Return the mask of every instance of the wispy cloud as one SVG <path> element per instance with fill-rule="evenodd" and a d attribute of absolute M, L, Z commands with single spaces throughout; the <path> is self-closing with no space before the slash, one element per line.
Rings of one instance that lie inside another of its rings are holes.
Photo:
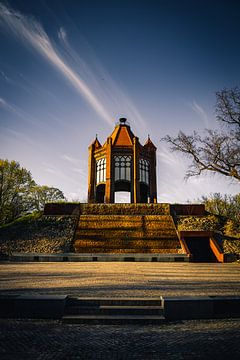
<path fill-rule="evenodd" d="M 4 135 L 4 137 L 11 138 L 9 139 L 14 138 L 14 142 L 16 140 L 22 143 L 26 144 L 26 143 L 32 146 L 35 146 L 35 144 L 33 140 L 28 136 L 24 133 L 7 127 L 0 127 L 2 135 L 3 133 Z"/>
<path fill-rule="evenodd" d="M 62 26 L 58 32 L 58 43 L 49 38 L 40 23 L 32 18 L 26 16 L 15 10 L 0 3 L 0 25 L 22 40 L 23 44 L 28 47 L 32 47 L 51 64 L 57 70 L 64 76 L 82 97 L 83 97 L 105 122 L 112 126 L 117 116 L 126 116 L 130 121 L 134 125 L 140 129 L 140 134 L 145 135 L 147 124 L 125 90 L 115 82 L 99 61 L 93 51 L 88 44 L 84 49 L 87 61 L 83 59 L 75 49 L 71 46 L 65 29 Z"/>
<path fill-rule="evenodd" d="M 203 108 L 203 107 L 198 104 L 194 99 L 192 103 L 190 103 L 190 106 L 195 113 L 200 117 L 203 122 L 205 127 L 208 128 L 209 126 L 209 121 L 208 116 L 206 112 Z"/>
<path fill-rule="evenodd" d="M 38 127 L 42 129 L 46 127 L 46 125 L 43 126 L 43 122 L 40 120 L 35 118 L 31 115 L 29 114 L 21 108 L 10 102 L 2 98 L 0 98 L 0 108 L 11 113 L 22 119 L 23 121 Z"/>
<path fill-rule="evenodd" d="M 60 168 L 52 164 L 47 162 L 43 162 L 42 164 L 43 168 L 42 166 L 43 171 L 44 171 L 53 175 L 54 175 L 58 178 L 67 180 L 67 181 L 72 183 L 76 185 L 76 184 L 79 185 L 79 180 L 71 176 L 71 174 L 68 174 L 70 173 L 63 170 L 65 169 L 61 170 L 60 169 Z"/>
<path fill-rule="evenodd" d="M 77 165 L 75 164 L 79 164 L 80 160 L 71 156 L 67 155 L 68 154 L 65 154 L 61 155 L 61 158 L 71 163 L 72 164 Z"/>
<path fill-rule="evenodd" d="M 2 98 L 0 98 L 0 108 L 1 108 L 18 116 L 25 120 L 29 119 L 28 118 L 24 112 L 23 110 L 6 100 Z"/>
<path fill-rule="evenodd" d="M 116 83 L 99 61 L 92 48 L 83 40 L 81 45 L 84 49 L 84 52 L 87 57 L 87 61 L 80 56 L 79 54 L 70 44 L 66 30 L 62 27 L 57 34 L 65 53 L 68 57 L 69 61 L 72 65 L 86 82 L 91 85 L 90 87 L 97 93 L 99 98 L 112 115 L 114 119 L 118 115 L 127 117 L 130 121 L 133 124 L 145 134 L 147 127 L 146 121 L 142 117 L 139 111 L 133 103 L 130 98 L 119 84 Z M 78 38 L 81 38 L 80 33 Z"/>
<path fill-rule="evenodd" d="M 0 108 L 7 109 L 7 110 L 11 110 L 12 109 L 11 105 L 5 100 L 6 99 L 0 98 Z"/>
<path fill-rule="evenodd" d="M 62 154 L 64 155 L 61 155 L 61 159 L 62 159 L 66 160 L 69 164 L 68 172 L 71 171 L 72 171 L 81 175 L 82 178 L 86 178 L 87 177 L 86 172 L 87 174 L 87 163 L 84 162 L 86 161 L 83 161 L 74 157 L 70 156 L 66 154 Z"/>
<path fill-rule="evenodd" d="M 112 120 L 111 117 L 106 110 L 103 105 L 97 98 L 94 93 L 75 71 L 70 67 L 66 60 L 59 52 L 56 45 L 48 36 L 42 27 L 41 24 L 33 19 L 27 17 L 16 11 L 0 3 L 0 24 L 4 26 L 23 41 L 25 45 L 30 45 L 51 63 L 57 70 L 61 72 L 64 76 L 74 87 L 88 102 L 92 107 L 107 123 L 112 124 Z"/>

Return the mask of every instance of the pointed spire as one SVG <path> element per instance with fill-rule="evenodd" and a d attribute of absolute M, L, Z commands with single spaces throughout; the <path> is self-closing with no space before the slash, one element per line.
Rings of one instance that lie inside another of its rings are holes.
<path fill-rule="evenodd" d="M 96 133 L 96 138 L 95 139 L 92 143 L 92 144 L 90 145 L 95 147 L 95 149 L 102 147 L 101 143 L 99 141 L 97 136 L 98 136 Z"/>
<path fill-rule="evenodd" d="M 156 149 L 156 147 L 153 143 L 150 138 L 150 136 L 148 133 L 148 138 L 144 145 L 144 147 L 153 148 L 151 149 Z"/>

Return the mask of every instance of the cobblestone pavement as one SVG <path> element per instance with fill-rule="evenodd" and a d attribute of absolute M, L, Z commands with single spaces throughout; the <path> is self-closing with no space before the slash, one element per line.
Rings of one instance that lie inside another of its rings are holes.
<path fill-rule="evenodd" d="M 96 263 L 92 262 L 80 263 L 61 263 L 0 263 L 0 293 L 63 294 L 94 297 L 97 296 L 108 297 L 115 296 L 124 297 L 128 296 L 135 297 L 149 297 L 163 295 L 171 296 L 192 295 L 196 296 L 201 295 L 240 295 L 240 264 L 198 263 L 142 263 L 108 262 Z"/>
<path fill-rule="evenodd" d="M 125 359 L 159 359 L 163 360 L 200 359 L 224 359 L 239 360 L 240 350 L 240 319 L 230 319 L 226 320 L 195 320 L 165 324 L 160 326 L 114 325 L 68 325 L 55 321 L 11 320 L 0 320 L 0 360 L 49 360 L 102 359 L 106 360 Z"/>

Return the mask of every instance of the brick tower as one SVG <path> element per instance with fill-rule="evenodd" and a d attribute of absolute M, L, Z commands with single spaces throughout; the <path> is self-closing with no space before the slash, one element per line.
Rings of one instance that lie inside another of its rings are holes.
<path fill-rule="evenodd" d="M 88 203 L 114 203 L 114 193 L 118 191 L 125 191 L 130 192 L 131 203 L 156 203 L 157 196 L 156 181 L 156 148 L 149 136 L 143 147 L 140 143 L 138 137 L 135 136 L 125 118 L 120 118 L 118 123 L 112 133 L 107 140 L 102 146 L 97 138 L 89 147 L 88 172 Z"/>

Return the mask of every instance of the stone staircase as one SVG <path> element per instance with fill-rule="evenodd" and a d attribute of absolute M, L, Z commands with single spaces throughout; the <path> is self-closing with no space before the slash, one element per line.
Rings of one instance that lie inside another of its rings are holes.
<path fill-rule="evenodd" d="M 64 316 L 62 318 L 63 323 L 80 324 L 86 323 L 99 324 L 136 324 L 134 323 L 143 324 L 150 324 L 157 323 L 157 324 L 165 322 L 163 314 L 162 300 L 159 298 L 88 298 L 68 298 L 65 308 Z"/>
<path fill-rule="evenodd" d="M 108 214 L 99 214 L 85 213 L 80 216 L 75 235 L 74 246 L 76 253 L 112 253 L 116 254 L 127 253 L 147 253 L 170 254 L 180 254 L 184 253 L 181 246 L 172 216 L 169 214 L 154 215 L 145 213 L 145 215 L 135 214 L 128 215 L 126 214 L 114 214 L 114 210 L 112 215 Z"/>
<path fill-rule="evenodd" d="M 57 319 L 67 323 L 78 324 L 82 323 L 101 324 L 133 324 L 137 323 L 145 325 L 148 324 L 160 324 L 169 321 L 193 319 L 236 318 L 240 318 L 240 296 L 180 296 L 176 297 L 160 296 L 153 298 L 92 298 L 74 297 L 66 295 L 41 294 L 18 294 L 2 294 L 0 297 L 0 319 Z"/>

